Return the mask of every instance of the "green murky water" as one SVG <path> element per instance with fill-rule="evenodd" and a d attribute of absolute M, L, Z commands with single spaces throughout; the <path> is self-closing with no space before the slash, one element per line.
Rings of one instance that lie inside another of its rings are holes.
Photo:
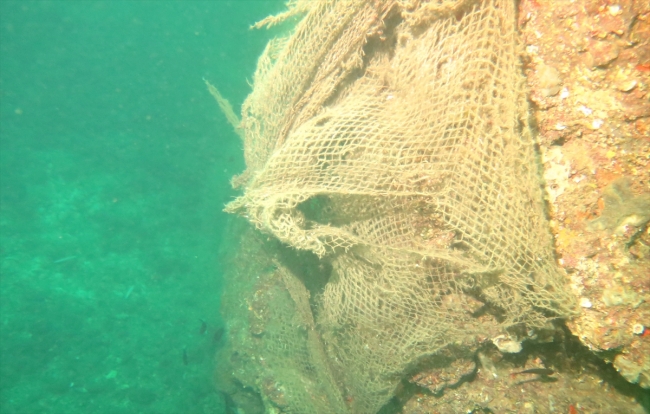
<path fill-rule="evenodd" d="M 222 396 L 213 389 L 212 377 L 219 364 L 212 355 L 227 337 L 218 338 L 223 322 L 219 319 L 220 271 L 216 255 L 226 218 L 220 208 L 234 195 L 227 180 L 243 168 L 242 146 L 204 86 L 203 78 L 215 83 L 237 108 L 251 89 L 247 85 L 269 33 L 248 30 L 249 25 L 282 7 L 278 1 L 1 1 L 0 8 L 0 413 L 224 413 Z"/>

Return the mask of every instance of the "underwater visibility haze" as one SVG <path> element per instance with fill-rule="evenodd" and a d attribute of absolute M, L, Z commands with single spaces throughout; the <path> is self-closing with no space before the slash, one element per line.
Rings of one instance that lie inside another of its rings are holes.
<path fill-rule="evenodd" d="M 647 413 L 650 408 L 650 103 L 650 3 L 640 1 L 460 0 L 331 0 L 252 1 L 80 0 L 30 1 L 1 0 L 0 5 L 0 414 L 383 413 Z"/>
<path fill-rule="evenodd" d="M 224 397 L 215 390 L 212 378 L 220 363 L 214 360 L 215 350 L 228 340 L 218 313 L 221 284 L 217 255 L 226 216 L 221 209 L 234 196 L 228 178 L 243 169 L 242 144 L 208 92 L 203 78 L 217 85 L 237 107 L 251 90 L 245 79 L 250 79 L 269 33 L 248 30 L 252 24 L 282 7 L 280 1 L 4 1 L 0 2 L 0 411 L 4 414 L 55 413 L 225 413 Z"/>

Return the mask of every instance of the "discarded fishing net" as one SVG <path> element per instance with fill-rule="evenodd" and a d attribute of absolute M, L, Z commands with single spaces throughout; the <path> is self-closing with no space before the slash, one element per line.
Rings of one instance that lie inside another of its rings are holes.
<path fill-rule="evenodd" d="M 542 327 L 552 318 L 572 314 L 573 301 L 555 264 L 552 241 L 545 216 L 538 164 L 527 120 L 527 104 L 519 59 L 514 0 L 371 1 L 365 0 L 317 1 L 291 1 L 287 12 L 258 23 L 258 28 L 296 19 L 295 27 L 286 36 L 271 40 L 258 63 L 252 92 L 243 105 L 239 132 L 243 137 L 247 170 L 232 181 L 244 191 L 225 210 L 243 215 L 266 236 L 244 235 L 242 249 L 249 251 L 229 288 L 238 301 L 224 300 L 225 312 L 240 320 L 231 325 L 233 375 L 242 383 L 259 391 L 264 404 L 288 413 L 333 412 L 375 413 L 391 399 L 400 380 L 422 358 L 452 345 L 470 347 L 498 332 L 503 333 L 516 327 Z M 304 252 L 313 252 L 316 265 L 304 256 Z"/>

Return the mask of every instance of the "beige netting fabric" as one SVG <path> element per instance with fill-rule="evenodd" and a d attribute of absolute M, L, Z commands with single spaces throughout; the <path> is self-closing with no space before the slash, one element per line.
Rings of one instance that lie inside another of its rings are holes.
<path fill-rule="evenodd" d="M 453 344 L 468 344 L 487 333 L 516 326 L 541 327 L 552 317 L 571 315 L 574 304 L 555 265 L 552 242 L 545 216 L 538 164 L 527 122 L 527 105 L 519 58 L 513 0 L 403 1 L 342 0 L 293 2 L 287 14 L 260 23 L 273 25 L 284 16 L 304 15 L 290 34 L 270 42 L 259 62 L 252 92 L 243 106 L 242 123 L 247 171 L 233 181 L 245 190 L 226 210 L 242 214 L 261 230 L 295 249 L 313 252 L 333 269 L 324 289 L 308 308 L 309 295 L 305 288 L 288 288 L 286 313 L 301 307 L 303 324 L 313 324 L 307 311 L 315 313 L 312 337 L 283 346 L 310 349 L 310 358 L 322 359 L 319 370 L 327 368 L 328 390 L 341 394 L 328 400 L 343 402 L 352 413 L 376 412 L 390 399 L 403 374 L 419 358 Z M 314 401 L 310 412 L 332 412 Z M 282 410 L 300 413 L 289 404 Z M 301 282 L 284 275 L 283 281 Z"/>

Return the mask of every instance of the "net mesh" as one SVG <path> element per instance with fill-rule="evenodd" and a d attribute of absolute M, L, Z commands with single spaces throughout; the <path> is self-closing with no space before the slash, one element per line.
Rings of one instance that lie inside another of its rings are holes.
<path fill-rule="evenodd" d="M 294 249 L 311 251 L 332 269 L 324 288 L 312 299 L 302 280 L 278 263 L 276 272 L 286 294 L 271 308 L 280 324 L 264 331 L 281 349 L 267 346 L 267 353 L 280 361 L 295 360 L 297 354 L 308 355 L 310 369 L 324 370 L 328 398 L 318 398 L 303 392 L 307 374 L 280 362 L 276 377 L 296 399 L 282 408 L 288 412 L 330 412 L 333 403 L 357 413 L 376 412 L 390 399 L 403 374 L 419 358 L 453 344 L 470 344 L 492 332 L 518 326 L 541 327 L 552 317 L 571 315 L 574 303 L 555 264 L 552 241 L 547 224 L 534 145 L 527 122 L 527 105 L 519 59 L 513 0 L 409 1 L 292 1 L 289 12 L 260 22 L 259 26 L 275 24 L 288 16 L 303 16 L 291 32 L 268 43 L 255 75 L 253 91 L 243 105 L 241 126 L 248 169 L 233 181 L 245 191 L 226 210 L 244 215 L 254 226 Z M 299 337 L 279 326 L 307 326 Z"/>

